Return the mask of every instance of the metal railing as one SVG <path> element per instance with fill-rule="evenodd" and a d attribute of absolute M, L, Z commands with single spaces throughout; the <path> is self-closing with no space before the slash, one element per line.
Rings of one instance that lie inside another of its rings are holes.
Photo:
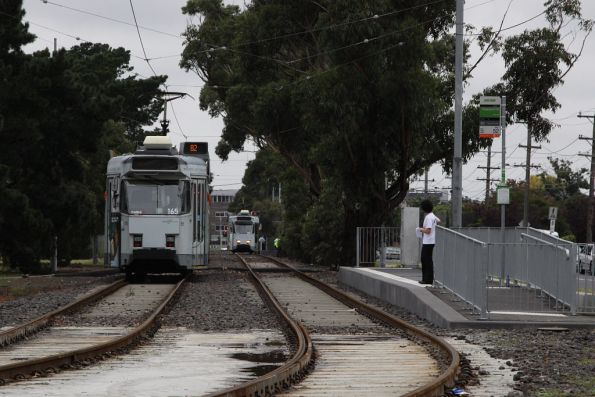
<path fill-rule="evenodd" d="M 487 268 L 489 261 L 489 248 L 488 244 L 459 232 L 439 226 L 437 226 L 437 242 L 434 254 L 434 283 L 452 292 L 470 305 L 476 311 L 480 314 L 480 318 L 487 319 Z"/>
<path fill-rule="evenodd" d="M 356 266 L 377 266 L 384 267 L 388 264 L 400 264 L 400 255 L 401 251 L 400 242 L 400 228 L 396 227 L 357 227 L 356 232 Z"/>
<path fill-rule="evenodd" d="M 595 312 L 595 300 L 592 295 L 595 290 L 595 278 L 589 275 L 582 276 L 577 270 L 579 254 L 576 244 L 561 239 L 533 228 L 508 228 L 503 230 L 496 228 L 459 228 L 455 230 L 441 228 L 438 240 L 445 239 L 445 246 L 450 244 L 451 235 L 458 233 L 488 245 L 487 262 L 485 266 L 486 288 L 485 310 L 489 317 L 489 312 L 508 311 L 539 312 L 569 312 L 573 314 L 591 312 Z M 468 272 L 476 272 L 483 264 L 472 265 L 465 262 L 455 264 L 454 259 L 442 260 L 439 264 L 453 270 Z M 470 300 L 469 287 L 458 292 L 447 281 L 445 287 L 454 292 L 466 301 Z M 471 301 L 473 307 L 483 311 L 483 299 Z"/>
<path fill-rule="evenodd" d="M 560 239 L 540 230 L 531 228 L 466 228 L 448 229 L 437 226 L 437 242 L 434 252 L 434 278 L 437 286 L 442 287 L 456 295 L 483 319 L 489 318 L 490 312 L 528 312 L 543 313 L 547 312 L 586 313 L 595 313 L 595 267 L 591 258 L 595 255 L 595 245 L 583 245 Z M 356 238 L 356 266 L 367 266 L 390 267 L 400 265 L 401 248 L 399 227 L 358 227 Z"/>

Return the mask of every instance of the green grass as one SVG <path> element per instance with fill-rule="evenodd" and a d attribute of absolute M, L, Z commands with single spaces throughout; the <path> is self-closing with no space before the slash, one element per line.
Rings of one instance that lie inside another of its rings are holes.
<path fill-rule="evenodd" d="M 94 266 L 93 264 L 93 260 L 94 259 L 91 258 L 87 259 L 72 259 L 70 263 L 70 266 L 78 267 L 78 266 L 82 267 L 89 266 Z M 50 264 L 50 260 L 48 259 L 43 259 L 39 262 L 43 265 L 49 266 Z M 99 258 L 97 266 L 101 266 L 103 260 Z"/>

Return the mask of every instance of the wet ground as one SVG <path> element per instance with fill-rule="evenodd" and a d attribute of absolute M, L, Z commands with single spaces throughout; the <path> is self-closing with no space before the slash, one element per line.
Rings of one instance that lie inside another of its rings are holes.
<path fill-rule="evenodd" d="M 133 396 L 138 397 L 161 396 L 199 396 L 251 379 L 279 366 L 288 359 L 285 338 L 279 331 L 261 330 L 238 333 L 198 333 L 182 328 L 162 328 L 152 341 L 125 355 L 111 358 L 98 364 L 78 370 L 62 372 L 49 377 L 39 378 L 24 382 L 9 384 L 0 388 L 0 396 L 46 396 L 50 397 L 77 396 Z"/>

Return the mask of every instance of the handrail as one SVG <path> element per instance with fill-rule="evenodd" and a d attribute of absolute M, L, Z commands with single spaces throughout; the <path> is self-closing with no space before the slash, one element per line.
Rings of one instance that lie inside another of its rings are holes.
<path fill-rule="evenodd" d="M 446 228 L 441 226 L 437 226 L 437 229 L 441 229 L 442 230 L 447 231 L 467 240 L 474 242 L 483 246 L 487 245 L 488 244 L 484 242 L 468 236 L 462 233 L 456 231 L 452 229 Z"/>
<path fill-rule="evenodd" d="M 530 235 L 525 233 L 521 233 L 521 237 L 524 237 L 529 238 L 535 241 L 537 241 L 545 245 L 548 245 L 556 248 L 562 251 L 566 254 L 567 260 L 570 259 L 570 251 L 567 249 L 555 244 Z"/>

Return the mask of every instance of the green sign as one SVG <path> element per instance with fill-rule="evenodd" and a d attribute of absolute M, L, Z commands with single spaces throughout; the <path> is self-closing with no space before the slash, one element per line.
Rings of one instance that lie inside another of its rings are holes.
<path fill-rule="evenodd" d="M 479 128 L 480 138 L 495 138 L 500 137 L 501 131 L 501 98 L 497 96 L 480 96 L 480 126 Z"/>

